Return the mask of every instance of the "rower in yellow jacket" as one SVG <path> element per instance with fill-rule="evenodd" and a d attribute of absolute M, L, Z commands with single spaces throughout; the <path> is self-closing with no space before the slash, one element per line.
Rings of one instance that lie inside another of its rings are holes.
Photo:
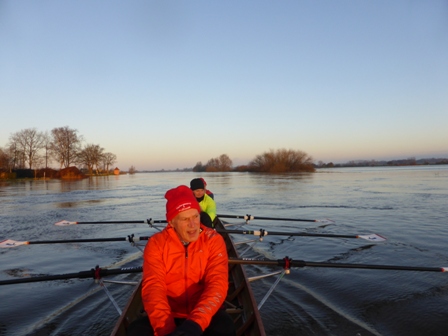
<path fill-rule="evenodd" d="M 196 178 L 190 181 L 190 188 L 193 192 L 193 193 L 201 208 L 201 222 L 205 225 L 209 227 L 213 227 L 213 222 L 216 217 L 216 204 L 213 198 L 212 198 L 206 194 L 204 179 L 200 178 Z"/>

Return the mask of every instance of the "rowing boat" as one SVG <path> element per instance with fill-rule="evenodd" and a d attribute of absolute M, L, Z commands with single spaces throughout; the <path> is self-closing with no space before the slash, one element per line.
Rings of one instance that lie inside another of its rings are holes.
<path fill-rule="evenodd" d="M 237 336 L 264 336 L 266 335 L 253 293 L 243 266 L 239 264 L 231 264 L 229 267 L 229 287 L 227 297 L 225 303 L 226 310 L 233 318 L 237 331 Z M 128 325 L 145 314 L 143 308 L 141 297 L 141 280 L 133 292 L 110 336 L 124 336 Z M 235 247 L 229 234 L 222 232 L 221 233 L 226 243 L 229 258 L 239 258 L 239 255 Z M 215 228 L 223 230 L 224 226 L 218 218 L 215 221 Z"/>

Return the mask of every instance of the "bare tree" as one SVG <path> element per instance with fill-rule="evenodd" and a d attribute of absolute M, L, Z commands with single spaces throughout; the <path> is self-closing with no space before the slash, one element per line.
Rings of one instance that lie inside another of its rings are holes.
<path fill-rule="evenodd" d="M 10 161 L 10 166 L 11 170 L 16 169 L 24 169 L 25 165 L 24 152 L 19 149 L 16 143 L 12 143 L 10 142 L 8 146 L 9 157 Z"/>
<path fill-rule="evenodd" d="M 12 166 L 11 164 L 12 162 L 11 158 L 7 150 L 0 148 L 0 170 L 7 171 L 11 172 Z"/>
<path fill-rule="evenodd" d="M 102 155 L 102 161 L 104 170 L 108 173 L 109 171 L 109 167 L 113 166 L 117 159 L 117 157 L 115 154 L 108 152 Z"/>
<path fill-rule="evenodd" d="M 208 172 L 215 172 L 219 171 L 219 162 L 218 158 L 211 158 L 206 164 L 205 171 Z"/>
<path fill-rule="evenodd" d="M 42 132 L 38 132 L 36 128 L 28 128 L 30 129 L 25 129 L 18 132 L 14 133 L 10 136 L 10 147 L 14 147 L 17 151 L 16 153 L 21 152 L 24 157 L 24 161 L 28 163 L 31 170 L 38 156 L 39 151 L 43 148 L 44 140 L 44 135 Z"/>
<path fill-rule="evenodd" d="M 200 161 L 198 162 L 197 162 L 195 166 L 194 166 L 192 170 L 195 172 L 205 172 L 206 170 L 206 166 L 203 165 L 201 161 Z"/>
<path fill-rule="evenodd" d="M 256 172 L 268 172 L 272 173 L 291 172 L 314 172 L 315 170 L 312 157 L 304 152 L 300 151 L 282 149 L 276 150 L 278 151 L 271 150 L 255 157 L 256 158 L 249 163 L 249 170 Z"/>
<path fill-rule="evenodd" d="M 34 165 L 35 169 L 34 170 L 34 178 L 37 178 L 37 174 L 39 169 L 44 167 L 44 166 L 46 163 L 46 158 L 43 156 L 38 156 L 35 160 Z"/>
<path fill-rule="evenodd" d="M 220 171 L 220 172 L 231 171 L 232 167 L 232 161 L 227 154 L 222 154 L 221 156 L 209 160 L 206 165 L 206 170 L 207 172 Z"/>
<path fill-rule="evenodd" d="M 51 162 L 51 138 L 48 133 L 49 132 L 45 132 L 43 135 L 43 151 L 44 149 L 43 157 L 45 164 L 45 168 L 48 168 L 48 163 Z"/>
<path fill-rule="evenodd" d="M 74 129 L 70 129 L 67 125 L 63 127 L 55 128 L 51 131 L 51 135 L 52 139 L 50 148 L 53 158 L 60 164 L 60 168 L 67 167 L 76 162 L 76 158 L 81 150 L 81 145 L 82 137 L 77 134 L 78 131 Z"/>
<path fill-rule="evenodd" d="M 233 162 L 232 161 L 227 154 L 222 154 L 219 158 L 219 163 L 220 171 L 226 172 L 227 171 L 231 171 Z"/>
<path fill-rule="evenodd" d="M 88 144 L 79 153 L 77 158 L 77 162 L 87 167 L 89 171 L 89 174 L 92 175 L 94 167 L 96 167 L 98 174 L 98 167 L 102 159 L 104 148 L 103 148 L 98 145 Z"/>
<path fill-rule="evenodd" d="M 266 152 L 261 155 L 257 155 L 254 160 L 252 160 L 249 164 L 250 170 L 252 171 L 267 172 L 271 172 L 276 165 L 277 165 L 277 169 L 279 169 L 280 163 L 276 163 L 276 160 L 275 153 L 272 149 L 270 152 Z"/>

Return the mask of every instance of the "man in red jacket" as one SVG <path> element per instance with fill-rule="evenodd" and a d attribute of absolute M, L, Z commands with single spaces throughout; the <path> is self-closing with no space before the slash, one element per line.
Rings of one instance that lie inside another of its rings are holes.
<path fill-rule="evenodd" d="M 149 319 L 144 320 L 129 327 L 128 335 L 185 336 L 214 335 L 230 336 L 236 334 L 232 319 L 222 308 L 228 290 L 228 259 L 225 243 L 222 237 L 212 229 L 208 228 L 200 223 L 200 207 L 191 190 L 186 186 L 180 186 L 169 191 L 164 195 L 167 200 L 166 211 L 167 227 L 159 233 L 154 234 L 148 242 L 144 252 L 142 295 L 144 307 Z"/>

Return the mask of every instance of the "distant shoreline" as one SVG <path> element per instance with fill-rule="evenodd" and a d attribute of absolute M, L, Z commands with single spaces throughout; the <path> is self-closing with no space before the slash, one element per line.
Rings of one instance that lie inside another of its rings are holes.
<path fill-rule="evenodd" d="M 330 167 L 326 166 L 317 166 L 316 164 L 316 169 L 323 169 L 344 168 L 375 168 L 388 167 L 392 168 L 401 167 L 410 167 L 433 166 L 439 166 L 448 165 L 448 161 L 447 163 L 427 164 L 400 165 L 356 165 L 336 164 Z M 174 170 L 145 170 L 139 171 L 136 173 L 165 173 L 194 172 L 190 169 L 176 169 Z M 293 173 L 277 173 L 280 174 L 295 174 Z M 239 171 L 230 171 L 230 173 L 235 172 L 241 172 Z M 274 173 L 263 173 L 266 174 L 276 174 Z M 202 173 L 207 175 L 207 172 Z M 255 174 L 261 174 L 257 173 L 251 172 Z M 303 172 L 297 172 L 300 173 L 305 173 Z"/>
<path fill-rule="evenodd" d="M 350 161 L 346 163 L 339 164 L 327 163 L 321 163 L 313 166 L 317 169 L 350 168 L 361 168 L 384 167 L 399 167 L 422 166 L 439 166 L 448 165 L 448 158 L 412 159 L 383 161 L 367 160 Z M 61 178 L 59 177 L 38 174 L 34 175 L 34 170 L 24 169 L 22 171 L 27 171 L 27 174 L 18 174 L 19 176 L 14 173 L 0 172 L 0 180 L 32 179 L 41 180 L 45 179 L 46 180 L 54 178 Z M 193 172 L 193 168 L 185 168 L 183 169 L 177 169 L 169 170 L 165 169 L 136 171 L 133 173 L 158 173 Z M 85 178 L 96 176 L 118 176 L 111 173 L 107 174 L 83 174 Z M 129 173 L 121 171 L 119 175 L 128 175 Z M 231 172 L 242 172 L 237 170 L 230 171 Z M 203 174 L 207 174 L 207 172 L 203 172 Z M 56 172 L 58 170 L 52 170 Z"/>
<path fill-rule="evenodd" d="M 408 166 L 415 166 L 438 165 L 448 165 L 448 158 L 426 158 L 422 159 L 408 158 L 409 159 L 393 160 L 384 160 L 380 161 L 372 160 L 356 160 L 341 164 L 325 163 L 320 162 L 320 164 L 314 166 L 317 168 L 331 168 L 354 167 L 385 167 Z"/>

